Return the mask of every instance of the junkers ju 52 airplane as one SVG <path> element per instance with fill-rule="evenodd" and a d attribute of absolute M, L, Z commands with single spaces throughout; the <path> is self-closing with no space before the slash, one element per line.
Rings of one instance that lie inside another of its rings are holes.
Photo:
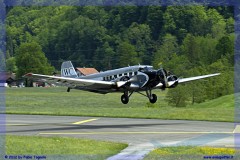
<path fill-rule="evenodd" d="M 144 65 L 139 65 L 126 67 L 93 74 L 85 76 L 78 76 L 70 60 L 62 63 L 61 70 L 61 76 L 52 76 L 37 74 L 29 73 L 24 76 L 25 77 L 52 84 L 60 85 L 69 87 L 67 88 L 68 93 L 72 89 L 76 89 L 88 91 L 98 93 L 104 94 L 114 92 L 122 92 L 121 101 L 123 104 L 127 104 L 131 95 L 135 92 L 143 95 L 147 97 L 151 103 L 155 103 L 157 100 L 156 94 L 152 94 L 152 90 L 156 89 L 160 89 L 165 90 L 165 88 L 174 88 L 179 84 L 191 81 L 202 79 L 219 75 L 220 73 L 211 74 L 193 77 L 187 78 L 180 78 L 168 72 L 164 69 L 154 70 L 152 66 Z M 144 90 L 146 94 L 141 93 Z"/>

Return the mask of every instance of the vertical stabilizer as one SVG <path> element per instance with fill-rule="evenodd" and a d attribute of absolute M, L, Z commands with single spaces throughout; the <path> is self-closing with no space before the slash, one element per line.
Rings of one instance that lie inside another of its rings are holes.
<path fill-rule="evenodd" d="M 67 62 L 63 62 L 61 66 L 61 76 L 64 77 L 77 78 L 78 77 L 76 72 L 71 62 L 72 61 L 65 61 Z"/>

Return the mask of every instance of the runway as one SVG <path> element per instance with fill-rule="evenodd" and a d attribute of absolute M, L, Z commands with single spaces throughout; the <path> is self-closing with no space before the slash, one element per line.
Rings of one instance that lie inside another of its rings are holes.
<path fill-rule="evenodd" d="M 99 140 L 103 140 L 128 143 L 129 147 L 116 156 L 108 159 L 121 159 L 126 153 L 137 155 L 136 159 L 140 159 L 151 150 L 157 147 L 172 146 L 182 146 L 186 145 L 201 146 L 228 147 L 234 147 L 234 123 L 220 122 L 193 121 L 177 120 L 138 119 L 122 118 L 89 117 L 67 116 L 54 116 L 32 115 L 6 115 L 6 133 L 14 135 L 29 135 L 52 136 L 63 136 L 85 138 Z"/>

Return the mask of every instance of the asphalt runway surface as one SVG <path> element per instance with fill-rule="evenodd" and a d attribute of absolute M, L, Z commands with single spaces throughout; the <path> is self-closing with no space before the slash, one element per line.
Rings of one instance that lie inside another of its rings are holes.
<path fill-rule="evenodd" d="M 147 119 L 116 118 L 94 117 L 63 116 L 25 115 L 6 115 L 6 133 L 14 135 L 62 136 L 84 138 L 99 140 L 104 140 L 118 142 L 128 143 L 129 147 L 124 150 L 118 155 L 108 159 L 120 159 L 128 154 L 137 155 L 137 157 L 132 157 L 132 159 L 139 159 L 155 148 L 169 146 L 184 146 L 188 145 L 197 146 L 231 147 L 234 147 L 234 123 L 220 122 L 193 121 L 179 120 L 169 120 Z"/>

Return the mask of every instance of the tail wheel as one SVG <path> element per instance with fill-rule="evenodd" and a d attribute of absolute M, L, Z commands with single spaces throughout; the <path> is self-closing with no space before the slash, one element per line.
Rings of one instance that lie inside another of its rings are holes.
<path fill-rule="evenodd" d="M 128 95 L 123 94 L 121 97 L 121 100 L 123 104 L 127 104 L 129 102 L 129 98 Z"/>
<path fill-rule="evenodd" d="M 72 88 L 68 87 L 67 92 L 70 92 L 70 89 Z"/>
<path fill-rule="evenodd" d="M 156 94 L 152 94 L 152 95 L 149 99 L 150 103 L 156 103 L 157 99 L 157 98 Z"/>

